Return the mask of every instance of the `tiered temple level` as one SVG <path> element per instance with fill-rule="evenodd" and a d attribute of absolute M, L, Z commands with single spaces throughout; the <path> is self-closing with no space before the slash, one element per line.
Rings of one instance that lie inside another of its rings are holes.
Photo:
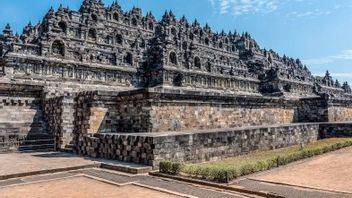
<path fill-rule="evenodd" d="M 178 21 L 171 11 L 165 13 L 161 20 L 157 21 L 150 11 L 144 16 L 139 8 L 134 8 L 126 13 L 116 2 L 106 8 L 101 1 L 91 0 L 85 0 L 78 12 L 61 6 L 56 12 L 51 8 L 40 23 L 33 25 L 29 23 L 24 29 L 21 35 L 13 34 L 10 25 L 6 26 L 0 38 L 0 55 L 9 52 L 6 57 L 8 62 L 4 67 L 4 72 L 10 79 L 20 82 L 28 82 L 28 79 L 35 79 L 38 84 L 49 81 L 54 88 L 56 83 L 69 81 L 73 84 L 59 88 L 74 91 L 101 89 L 100 85 L 115 87 L 116 90 L 155 86 L 169 86 L 217 90 L 223 92 L 239 94 L 302 96 L 309 96 L 326 93 L 336 97 L 345 97 L 352 93 L 347 83 L 341 85 L 338 81 L 334 82 L 328 73 L 323 79 L 314 78 L 304 64 L 298 59 L 294 60 L 285 56 L 281 57 L 273 51 L 260 48 L 255 40 L 247 32 L 241 35 L 236 32 L 226 32 L 215 33 L 207 24 L 203 27 L 196 21 L 190 24 L 184 16 Z"/>
<path fill-rule="evenodd" d="M 352 111 L 351 89 L 348 83 L 335 82 L 328 72 L 323 78 L 313 76 L 300 60 L 280 56 L 273 51 L 260 48 L 257 43 L 248 33 L 226 32 L 215 33 L 207 24 L 203 27 L 196 21 L 190 24 L 184 16 L 179 21 L 170 10 L 158 22 L 150 12 L 143 16 L 139 7 L 125 13 L 116 2 L 106 8 L 100 0 L 85 0 L 78 12 L 61 6 L 56 12 L 52 7 L 39 24 L 28 24 L 21 35 L 14 34 L 9 24 L 0 36 L 0 106 L 6 114 L 0 116 L 0 151 L 18 150 L 53 149 L 59 150 L 72 148 L 80 154 L 141 163 L 157 166 L 160 160 L 177 159 L 188 162 L 213 160 L 261 149 L 277 148 L 318 139 L 323 132 L 337 133 L 351 129 Z M 326 131 L 322 124 L 301 122 L 328 122 Z M 347 122 L 346 125 L 336 125 L 329 122 Z"/>

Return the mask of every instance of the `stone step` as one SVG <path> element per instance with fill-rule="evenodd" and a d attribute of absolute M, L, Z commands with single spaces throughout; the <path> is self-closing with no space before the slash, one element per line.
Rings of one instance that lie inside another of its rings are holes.
<path fill-rule="evenodd" d="M 55 147 L 54 148 L 54 144 L 41 144 L 35 145 L 37 144 L 32 144 L 30 145 L 21 145 L 18 149 L 18 151 L 27 151 L 25 152 L 34 151 L 45 151 L 43 150 L 48 151 L 53 151 Z"/>
<path fill-rule="evenodd" d="M 37 139 L 35 140 L 26 140 L 21 142 L 21 146 L 34 145 L 50 144 L 54 145 L 55 142 L 54 139 Z"/>
<path fill-rule="evenodd" d="M 61 152 L 70 153 L 74 153 L 74 145 L 73 144 L 69 144 L 64 147 L 66 148 L 61 148 L 60 150 Z"/>

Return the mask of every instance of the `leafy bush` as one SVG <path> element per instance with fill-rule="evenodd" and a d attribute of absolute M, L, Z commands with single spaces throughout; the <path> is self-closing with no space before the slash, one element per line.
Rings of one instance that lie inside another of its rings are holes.
<path fill-rule="evenodd" d="M 183 165 L 181 164 L 183 163 L 171 161 L 162 161 L 161 163 L 160 161 L 159 168 L 160 172 L 170 174 L 176 175 L 174 174 L 179 174 L 181 170 Z"/>
<path fill-rule="evenodd" d="M 258 152 L 214 162 L 199 164 L 182 165 L 180 162 L 164 161 L 160 163 L 160 172 L 171 174 L 185 173 L 192 177 L 219 182 L 228 182 L 240 176 L 246 175 L 288 164 L 295 161 L 307 158 L 350 146 L 352 146 L 352 138 L 332 138 L 318 141 L 314 143 L 309 144 L 302 150 L 297 146 L 290 147 L 268 151 Z"/>

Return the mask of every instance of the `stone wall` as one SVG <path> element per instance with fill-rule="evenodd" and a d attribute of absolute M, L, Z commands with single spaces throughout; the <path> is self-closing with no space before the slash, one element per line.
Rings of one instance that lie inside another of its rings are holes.
<path fill-rule="evenodd" d="M 49 140 L 51 137 L 47 130 L 47 128 L 42 108 L 41 91 L 41 87 L 30 86 L 26 85 L 20 85 L 0 84 L 0 107 L 1 111 L 0 118 L 0 151 L 16 151 L 22 148 L 32 146 L 43 140 Z"/>
<path fill-rule="evenodd" d="M 329 122 L 337 122 L 352 121 L 352 100 L 348 99 L 331 99 L 327 102 L 329 103 L 328 110 L 329 114 L 328 119 Z"/>
<path fill-rule="evenodd" d="M 150 124 L 149 118 L 150 106 L 149 102 L 145 100 L 143 94 L 126 97 L 125 93 L 117 92 L 91 91 L 93 92 L 83 92 L 79 94 L 76 99 L 77 103 L 76 110 L 76 126 L 77 134 L 111 133 L 124 132 L 144 132 L 149 131 L 148 128 Z"/>
<path fill-rule="evenodd" d="M 314 98 L 303 98 L 299 100 L 297 111 L 298 117 L 298 121 L 301 122 L 324 122 L 328 121 L 329 114 L 328 109 L 328 100 L 320 97 L 316 97 Z"/>
<path fill-rule="evenodd" d="M 134 91 L 120 92 L 90 92 L 90 96 L 86 95 L 85 100 L 81 99 L 82 103 L 86 102 L 88 106 L 84 111 L 89 116 L 79 118 L 90 124 L 83 131 L 92 133 L 131 132 L 158 132 L 190 130 L 239 127 L 244 126 L 253 126 L 277 124 L 288 124 L 297 121 L 296 108 L 297 100 L 288 100 L 277 98 L 263 98 L 255 96 L 238 96 L 214 95 L 204 92 L 180 92 L 180 90 L 154 89 L 143 89 Z"/>
<path fill-rule="evenodd" d="M 295 124 L 288 125 L 261 127 L 240 128 L 234 129 L 221 129 L 192 132 L 147 133 L 123 134 L 102 134 L 88 135 L 80 139 L 77 145 L 77 149 L 78 153 L 95 157 L 99 157 L 156 166 L 163 160 L 177 160 L 190 163 L 218 160 L 223 158 L 235 156 L 258 150 L 267 150 L 285 147 L 297 144 L 301 142 L 315 142 L 319 137 L 319 124 Z"/>
<path fill-rule="evenodd" d="M 352 121 L 352 107 L 347 107 L 331 106 L 333 107 L 329 107 L 328 112 L 329 110 L 329 121 L 332 122 L 348 121 Z"/>
<path fill-rule="evenodd" d="M 335 122 L 352 121 L 352 101 L 348 99 L 334 99 L 329 97 L 326 95 L 321 97 L 307 98 L 301 98 L 299 101 L 297 110 L 298 118 L 298 122 Z"/>
<path fill-rule="evenodd" d="M 253 126 L 277 124 L 288 124 L 294 122 L 295 118 L 295 112 L 294 108 L 276 107 L 270 107 L 269 104 L 262 104 L 266 101 L 258 101 L 260 105 L 264 105 L 264 107 L 254 106 L 250 106 L 246 104 L 241 105 L 237 104 L 228 105 L 219 103 L 198 103 L 194 101 L 181 102 L 167 101 L 152 103 L 151 116 L 151 130 L 154 132 L 170 131 L 193 130 L 205 129 L 224 128 L 229 128 L 247 126 Z"/>
<path fill-rule="evenodd" d="M 48 129 L 55 137 L 55 148 L 58 150 L 67 148 L 71 144 L 73 139 L 74 121 L 74 111 L 75 113 L 74 104 L 74 96 L 64 96 L 53 98 L 47 99 L 44 101 L 44 105 L 45 117 L 48 124 Z"/>
<path fill-rule="evenodd" d="M 352 137 L 352 122 L 340 122 L 336 123 L 324 123 L 320 124 L 320 137 L 323 138 L 343 137 Z"/>

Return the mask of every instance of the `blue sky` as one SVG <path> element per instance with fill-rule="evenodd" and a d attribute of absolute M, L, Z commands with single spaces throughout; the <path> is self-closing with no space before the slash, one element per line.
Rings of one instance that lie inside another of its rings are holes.
<path fill-rule="evenodd" d="M 159 20 L 165 10 L 172 10 L 179 19 L 184 13 L 191 22 L 196 18 L 204 25 L 207 21 L 214 31 L 235 30 L 240 32 L 247 31 L 257 40 L 261 47 L 271 49 L 294 58 L 300 58 L 311 70 L 313 74 L 320 75 L 329 70 L 333 76 L 342 81 L 349 81 L 352 85 L 352 0 L 138 0 L 118 0 L 124 10 L 128 10 L 138 4 L 144 12 L 151 11 Z M 40 21 L 51 5 L 56 9 L 61 4 L 77 10 L 83 0 L 1 0 L 0 13 L 0 27 L 4 27 L 8 21 L 15 31 L 21 32 L 23 27 L 31 20 L 33 24 Z M 103 0 L 106 5 L 110 5 L 113 0 Z"/>

